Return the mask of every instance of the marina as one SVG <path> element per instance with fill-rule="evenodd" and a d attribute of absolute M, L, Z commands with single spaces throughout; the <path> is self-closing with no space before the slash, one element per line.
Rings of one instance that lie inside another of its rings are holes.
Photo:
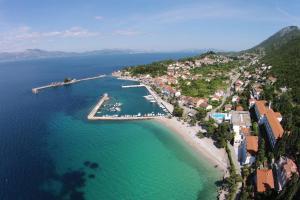
<path fill-rule="evenodd" d="M 167 103 L 165 102 L 152 91 L 151 88 L 143 84 L 139 84 L 137 85 L 122 85 L 122 88 L 128 88 L 145 87 L 149 93 L 148 94 L 143 96 L 145 99 L 151 103 L 154 103 L 158 105 L 161 110 L 161 112 L 153 113 L 155 112 L 146 113 L 128 114 L 120 113 L 120 112 L 122 108 L 122 103 L 116 100 L 112 103 L 113 98 L 108 96 L 107 92 L 101 97 L 95 107 L 92 109 L 87 118 L 90 120 L 145 120 L 150 119 L 161 118 L 171 114 L 172 112 L 171 107 L 166 106 Z M 105 104 L 105 102 L 110 99 L 110 103 L 109 104 Z"/>
<path fill-rule="evenodd" d="M 146 114 L 143 114 L 139 113 L 136 115 L 120 115 L 116 114 L 110 115 L 97 116 L 96 114 L 102 113 L 99 110 L 101 107 L 109 98 L 107 93 L 105 93 L 99 100 L 98 102 L 93 109 L 92 109 L 87 118 L 90 120 L 141 120 L 152 119 L 156 118 L 163 117 L 166 115 L 162 113 L 159 113 L 155 114 L 154 112 Z M 109 110 L 113 112 L 120 111 L 120 106 L 123 104 L 119 103 L 115 103 L 112 108 L 115 110 Z"/>
<path fill-rule="evenodd" d="M 53 82 L 47 85 L 34 88 L 32 88 L 32 93 L 36 94 L 40 92 L 39 91 L 44 89 L 56 87 L 64 86 L 77 83 L 84 81 L 92 80 L 105 77 L 107 75 L 98 75 L 100 76 L 89 77 L 81 79 L 72 79 L 62 82 Z"/>

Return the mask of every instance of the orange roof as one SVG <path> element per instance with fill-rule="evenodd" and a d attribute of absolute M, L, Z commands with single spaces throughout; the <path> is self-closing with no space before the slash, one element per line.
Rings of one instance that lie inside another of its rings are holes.
<path fill-rule="evenodd" d="M 276 139 L 281 138 L 284 132 L 284 131 L 279 121 L 278 121 L 274 112 L 272 109 L 268 109 L 267 114 L 266 112 L 266 117 L 269 124 L 272 130 L 273 134 L 275 138 Z"/>
<path fill-rule="evenodd" d="M 241 127 L 241 132 L 246 136 L 250 136 L 250 128 L 245 127 Z"/>
<path fill-rule="evenodd" d="M 282 118 L 282 116 L 280 112 L 274 112 L 275 117 L 278 118 Z"/>
<path fill-rule="evenodd" d="M 244 110 L 242 106 L 238 105 L 237 107 L 236 105 L 236 111 L 243 111 Z"/>
<path fill-rule="evenodd" d="M 257 182 L 256 184 L 258 193 L 259 192 L 264 192 L 269 189 L 274 189 L 274 181 L 273 174 L 271 169 L 258 169 L 257 172 Z"/>
<path fill-rule="evenodd" d="M 256 153 L 258 150 L 258 137 L 256 136 L 246 136 L 246 143 L 247 151 L 250 153 Z"/>
<path fill-rule="evenodd" d="M 265 113 L 266 115 L 267 110 L 265 105 L 266 103 L 266 101 L 264 100 L 260 100 L 262 101 L 256 101 L 255 104 L 257 108 L 260 115 L 263 116 Z"/>

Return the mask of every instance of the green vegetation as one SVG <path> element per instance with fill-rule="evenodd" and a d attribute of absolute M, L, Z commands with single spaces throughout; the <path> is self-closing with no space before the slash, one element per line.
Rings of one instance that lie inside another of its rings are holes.
<path fill-rule="evenodd" d="M 253 131 L 253 135 L 255 136 L 258 136 L 259 132 L 259 127 L 257 122 L 253 122 L 252 127 Z"/>
<path fill-rule="evenodd" d="M 206 117 L 207 111 L 203 108 L 199 108 L 198 107 L 197 112 L 195 116 L 197 121 L 201 121 Z"/>
<path fill-rule="evenodd" d="M 65 78 L 64 81 L 64 83 L 67 83 L 72 81 L 72 79 L 70 78 Z"/>
<path fill-rule="evenodd" d="M 223 81 L 224 78 L 220 77 L 212 80 L 209 82 L 201 79 L 195 80 L 184 80 L 180 79 L 179 82 L 179 86 L 181 90 L 183 95 L 187 96 L 196 97 L 207 97 L 210 95 L 214 94 L 214 92 L 218 89 L 225 89 Z M 187 83 L 190 82 L 190 84 Z"/>
<path fill-rule="evenodd" d="M 267 52 L 272 51 L 275 49 L 280 48 L 285 45 L 289 42 L 295 38 L 300 37 L 300 30 L 295 26 L 291 26 L 284 28 L 267 39 L 258 45 L 247 51 L 250 52 L 260 52 L 264 51 Z"/>
<path fill-rule="evenodd" d="M 174 62 L 173 60 L 166 60 L 164 61 L 154 62 L 150 64 L 136 66 L 132 67 L 128 67 L 124 69 L 124 70 L 128 71 L 131 75 L 135 76 L 140 75 L 146 75 L 148 74 L 152 76 L 153 77 L 164 75 L 166 74 L 168 65 Z"/>
<path fill-rule="evenodd" d="M 227 141 L 231 141 L 235 135 L 231 132 L 230 125 L 228 122 L 224 122 L 222 123 L 217 127 L 216 128 L 214 120 L 210 119 L 210 120 L 203 123 L 203 128 L 204 126 L 207 132 L 203 134 L 204 135 L 211 138 L 215 141 L 215 145 L 219 148 L 225 148 Z"/>
<path fill-rule="evenodd" d="M 256 161 L 256 165 L 258 166 L 262 164 L 267 160 L 266 156 L 265 147 L 265 140 L 261 137 L 259 141 L 258 152 L 257 158 Z"/>
<path fill-rule="evenodd" d="M 178 105 L 176 105 L 174 106 L 173 115 L 177 117 L 182 117 L 183 113 L 183 108 L 182 108 Z"/>
<path fill-rule="evenodd" d="M 235 199 L 236 194 L 237 190 L 237 186 L 238 182 L 242 182 L 242 177 L 238 174 L 236 172 L 235 166 L 232 159 L 231 154 L 231 152 L 226 142 L 225 147 L 225 149 L 227 153 L 229 161 L 230 166 L 229 171 L 230 169 L 230 176 L 227 178 L 226 178 L 224 183 L 227 188 L 228 188 L 229 192 L 227 195 L 227 199 L 231 200 Z"/>

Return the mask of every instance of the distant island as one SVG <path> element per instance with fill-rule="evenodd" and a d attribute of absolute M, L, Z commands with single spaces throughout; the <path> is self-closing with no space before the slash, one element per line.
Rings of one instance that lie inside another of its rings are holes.
<path fill-rule="evenodd" d="M 106 49 L 90 51 L 80 52 L 76 52 L 54 51 L 49 51 L 38 49 L 26 49 L 28 50 L 17 52 L 0 52 L 0 62 L 14 61 L 27 60 L 37 59 L 48 58 L 72 57 L 81 56 L 102 55 L 107 55 L 126 54 L 130 54 L 149 53 L 160 53 L 162 52 L 154 51 L 137 50 L 129 49 Z M 189 49 L 191 50 L 187 50 L 177 51 L 180 52 L 187 52 L 202 53 L 206 51 L 208 49 Z M 164 52 L 167 53 L 169 52 Z"/>

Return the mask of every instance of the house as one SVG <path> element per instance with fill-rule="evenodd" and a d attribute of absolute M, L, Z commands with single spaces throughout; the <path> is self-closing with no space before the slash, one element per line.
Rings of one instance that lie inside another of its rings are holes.
<path fill-rule="evenodd" d="M 297 167 L 297 166 L 294 161 L 286 157 L 280 157 L 280 158 L 276 164 L 275 163 L 277 175 L 278 188 L 279 192 L 285 186 L 287 182 L 291 180 L 292 176 L 294 173 L 299 175 L 299 173 Z"/>
<path fill-rule="evenodd" d="M 252 95 L 255 99 L 259 99 L 260 97 L 260 95 L 263 90 L 261 84 L 257 83 L 253 85 L 252 88 Z"/>
<path fill-rule="evenodd" d="M 215 92 L 214 95 L 214 96 L 219 97 L 221 97 L 225 95 L 224 91 L 223 90 L 219 90 Z"/>
<path fill-rule="evenodd" d="M 238 92 L 242 91 L 243 88 L 242 87 L 243 83 L 244 84 L 241 80 L 237 80 L 234 84 L 235 91 Z"/>
<path fill-rule="evenodd" d="M 240 99 L 239 96 L 236 95 L 232 97 L 232 103 L 238 102 L 236 103 L 238 103 Z"/>
<path fill-rule="evenodd" d="M 244 109 L 241 105 L 237 105 L 236 107 L 236 111 L 243 111 Z"/>
<path fill-rule="evenodd" d="M 212 109 L 212 105 L 211 105 L 206 102 L 204 102 L 200 104 L 199 107 L 204 108 L 206 110 L 211 110 Z"/>
<path fill-rule="evenodd" d="M 266 107 L 266 101 L 257 101 L 255 104 L 255 110 L 256 114 L 259 124 L 264 124 L 270 144 L 271 144 L 272 148 L 274 148 L 277 141 L 279 139 L 283 136 L 284 131 L 280 123 L 282 119 L 282 117 L 280 113 L 276 112 L 273 111 L 273 109 Z"/>
<path fill-rule="evenodd" d="M 271 169 L 257 169 L 256 178 L 256 188 L 259 193 L 265 192 L 270 189 L 274 189 L 274 179 L 273 174 Z"/>
<path fill-rule="evenodd" d="M 220 97 L 216 95 L 215 95 L 211 97 L 211 101 L 220 101 Z"/>
<path fill-rule="evenodd" d="M 273 76 L 269 76 L 267 82 L 269 84 L 274 84 L 277 80 L 278 79 Z"/>
<path fill-rule="evenodd" d="M 258 138 L 257 136 L 253 136 L 247 135 L 249 136 L 245 136 L 245 140 L 243 144 L 243 149 L 241 163 L 245 165 L 251 165 L 255 162 L 255 158 L 258 151 Z"/>
<path fill-rule="evenodd" d="M 224 106 L 224 110 L 227 111 L 231 111 L 232 109 L 232 105 L 231 104 L 227 104 Z"/>

